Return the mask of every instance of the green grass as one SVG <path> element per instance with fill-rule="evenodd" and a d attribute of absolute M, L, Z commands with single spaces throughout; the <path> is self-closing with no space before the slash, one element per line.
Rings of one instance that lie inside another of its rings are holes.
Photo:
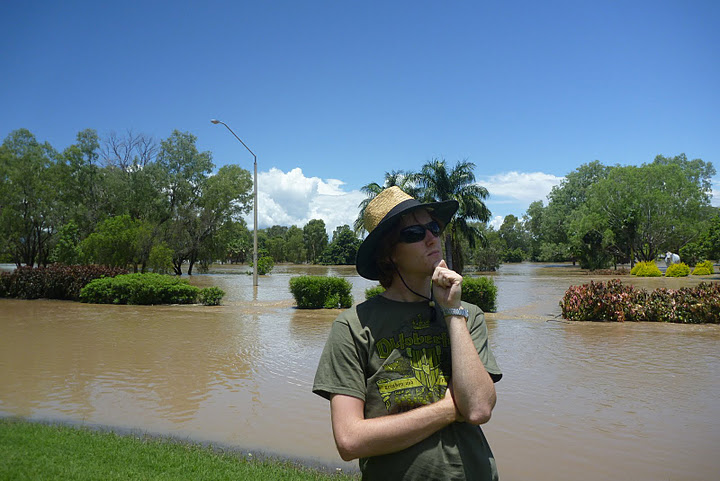
<path fill-rule="evenodd" d="M 15 419 L 0 419 L 0 479 L 5 480 L 166 480 L 283 480 L 291 481 L 330 480 L 342 481 L 359 479 L 357 474 L 329 473 L 301 466 L 290 462 L 271 459 L 249 459 L 236 452 L 223 452 L 211 447 L 154 437 L 124 436 L 109 432 L 69 426 L 33 423 Z"/>

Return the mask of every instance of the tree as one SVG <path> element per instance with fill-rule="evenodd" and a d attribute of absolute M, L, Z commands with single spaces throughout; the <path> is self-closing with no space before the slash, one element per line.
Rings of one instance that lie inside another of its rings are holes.
<path fill-rule="evenodd" d="M 59 229 L 56 242 L 50 257 L 50 261 L 70 265 L 79 263 L 81 254 L 79 245 L 80 239 L 78 227 L 72 220 Z"/>
<path fill-rule="evenodd" d="M 250 173 L 236 165 L 223 166 L 213 177 L 209 175 L 213 168 L 210 152 L 198 152 L 196 145 L 196 137 L 191 134 L 174 131 L 168 139 L 162 141 L 157 160 L 158 165 L 162 168 L 165 184 L 162 190 L 165 194 L 166 204 L 166 215 L 160 220 L 163 225 L 164 241 L 174 250 L 173 261 L 175 273 L 181 276 L 183 263 L 188 261 L 188 274 L 191 275 L 195 262 L 202 260 L 209 263 L 219 250 L 212 237 L 225 222 L 237 219 L 243 213 L 248 212 L 252 205 L 251 189 L 252 185 Z"/>
<path fill-rule="evenodd" d="M 515 216 L 511 214 L 505 217 L 503 222 L 498 231 L 500 238 L 505 245 L 504 260 L 507 262 L 520 262 L 526 258 L 529 247 L 529 238 L 522 222 Z"/>
<path fill-rule="evenodd" d="M 588 194 L 588 189 L 607 176 L 611 168 L 603 165 L 598 160 L 582 165 L 568 174 L 559 186 L 553 187 L 548 197 L 548 206 L 542 211 L 540 256 L 542 260 L 553 261 L 567 260 L 574 257 L 577 253 L 578 245 L 571 242 L 572 233 L 570 227 L 570 223 L 577 215 L 577 211 L 587 202 Z"/>
<path fill-rule="evenodd" d="M 478 246 L 474 249 L 470 249 L 471 255 L 470 260 L 479 271 L 495 271 L 500 267 L 506 247 L 499 234 L 493 227 L 486 224 L 477 224 L 477 227 L 481 230 L 486 241 L 486 246 Z"/>
<path fill-rule="evenodd" d="M 334 230 L 332 240 L 324 250 L 321 261 L 323 264 L 336 265 L 354 265 L 358 249 L 361 242 L 356 236 L 352 230 L 348 225 L 341 225 Z"/>
<path fill-rule="evenodd" d="M 143 221 L 131 219 L 129 215 L 125 214 L 120 216 L 111 217 L 100 223 L 95 231 L 82 241 L 80 248 L 84 263 L 94 263 L 118 267 L 126 267 L 130 265 L 135 267 L 139 264 L 146 264 L 150 254 L 151 246 L 147 244 L 151 237 L 152 227 L 149 223 Z"/>
<path fill-rule="evenodd" d="M 417 184 L 417 175 L 409 171 L 397 170 L 393 170 L 385 173 L 385 178 L 382 185 L 373 182 L 364 186 L 360 190 L 367 196 L 359 205 L 359 213 L 353 227 L 356 234 L 361 234 L 365 232 L 364 219 L 364 213 L 367 206 L 374 197 L 384 190 L 390 187 L 396 186 L 409 195 L 415 198 L 419 198 L 421 194 L 420 190 Z"/>
<path fill-rule="evenodd" d="M 59 187 L 58 183 L 59 173 L 56 159 L 60 156 L 48 143 L 40 144 L 28 129 L 20 129 L 10 133 L 0 147 L 0 217 L 0 254 L 11 257 L 17 266 L 21 265 L 48 264 L 52 238 L 60 221 Z"/>
<path fill-rule="evenodd" d="M 328 243 L 328 238 L 324 221 L 320 219 L 312 219 L 303 227 L 303 240 L 307 255 L 308 262 L 315 264 L 320 260 L 320 256 Z"/>
<path fill-rule="evenodd" d="M 106 204 L 101 202 L 102 194 L 106 192 L 105 174 L 98 165 L 98 157 L 99 141 L 96 131 L 92 129 L 85 129 L 77 134 L 76 143 L 66 148 L 63 152 L 58 165 L 59 179 L 59 188 L 58 192 L 62 218 L 63 223 L 72 222 L 77 225 L 80 235 L 84 237 L 94 230 L 100 220 L 104 218 L 109 210 Z"/>
<path fill-rule="evenodd" d="M 632 259 L 636 257 L 644 261 L 654 260 L 660 252 L 667 250 L 678 252 L 680 248 L 698 236 L 703 225 L 703 216 L 708 212 L 709 200 L 698 177 L 691 176 L 677 163 L 655 163 L 639 166 L 614 167 L 605 178 L 590 188 L 586 216 L 592 216 L 593 230 L 605 236 L 604 245 L 614 245 L 616 250 Z M 578 230 L 575 237 L 584 237 L 588 233 Z"/>
<path fill-rule="evenodd" d="M 307 257 L 306 250 L 304 244 L 304 235 L 303 230 L 293 224 L 288 230 L 285 237 L 286 241 L 285 246 L 286 259 L 291 262 L 299 264 L 305 261 Z"/>
<path fill-rule="evenodd" d="M 528 238 L 529 246 L 529 252 L 531 260 L 536 261 L 540 260 L 542 241 L 542 225 L 544 218 L 544 212 L 545 210 L 542 199 L 531 203 L 523 217 L 523 222 Z"/>
<path fill-rule="evenodd" d="M 489 221 L 491 214 L 484 201 L 488 196 L 488 192 L 485 188 L 475 184 L 474 164 L 466 161 L 459 162 L 449 172 L 444 160 L 435 159 L 424 164 L 420 172 L 416 177 L 417 182 L 422 188 L 422 201 L 429 202 L 456 200 L 459 204 L 459 208 L 453 219 L 445 229 L 444 241 L 448 266 L 461 274 L 464 267 L 464 256 L 461 249 L 455 248 L 459 243 L 461 236 L 467 240 L 470 248 L 474 248 L 476 244 L 485 245 L 486 241 L 482 232 L 471 221 L 485 223 Z"/>

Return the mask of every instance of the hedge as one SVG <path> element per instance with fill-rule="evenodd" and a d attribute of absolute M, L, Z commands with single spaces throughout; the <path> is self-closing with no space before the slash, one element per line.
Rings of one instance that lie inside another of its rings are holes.
<path fill-rule="evenodd" d="M 496 307 L 497 288 L 491 278 L 485 277 L 479 277 L 475 278 L 465 277 L 463 281 L 461 300 L 477 305 L 485 312 L 496 312 Z M 365 289 L 365 296 L 366 300 L 380 294 L 386 290 L 380 285 Z"/>
<path fill-rule="evenodd" d="M 36 299 L 40 298 L 68 300 L 78 300 L 82 288 L 92 281 L 103 277 L 110 278 L 128 272 L 124 269 L 97 265 L 75 265 L 53 264 L 46 267 L 23 266 L 11 272 L 4 272 L 0 274 L 0 297 L 5 297 L 25 299 Z"/>
<path fill-rule="evenodd" d="M 680 263 L 673 264 L 667 267 L 665 275 L 667 277 L 687 277 L 690 273 L 690 269 L 688 265 L 682 262 Z"/>
<path fill-rule="evenodd" d="M 710 275 L 714 274 L 714 267 L 712 261 L 704 261 L 697 264 L 693 270 L 692 275 Z"/>
<path fill-rule="evenodd" d="M 570 286 L 560 303 L 563 318 L 573 321 L 652 321 L 682 323 L 720 323 L 720 283 L 702 283 L 694 287 L 687 287 L 675 290 L 660 288 L 649 293 L 641 289 L 637 289 L 630 285 L 624 285 L 617 278 L 606 282 L 592 282 L 579 286 Z"/>
<path fill-rule="evenodd" d="M 662 273 L 657 266 L 654 261 L 646 261 L 644 262 L 639 262 L 631 269 L 630 274 L 640 277 L 661 277 Z"/>
<path fill-rule="evenodd" d="M 161 304 L 194 304 L 200 299 L 203 304 L 210 305 L 218 305 L 225 292 L 215 286 L 203 289 L 189 285 L 188 281 L 177 277 L 154 273 L 120 275 L 113 278 L 96 279 L 84 287 L 80 293 L 80 301 L 89 303 L 110 304 L 152 305 Z"/>
<path fill-rule="evenodd" d="M 289 284 L 290 291 L 295 299 L 298 308 L 308 309 L 333 308 L 348 308 L 352 306 L 353 302 L 353 297 L 351 293 L 352 284 L 344 278 L 320 276 L 298 276 L 290 279 Z"/>

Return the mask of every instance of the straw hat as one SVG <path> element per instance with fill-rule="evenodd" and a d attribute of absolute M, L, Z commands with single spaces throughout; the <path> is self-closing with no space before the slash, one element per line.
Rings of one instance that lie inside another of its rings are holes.
<path fill-rule="evenodd" d="M 453 200 L 423 204 L 404 192 L 397 185 L 384 190 L 371 200 L 364 212 L 364 225 L 369 234 L 359 247 L 356 259 L 356 268 L 359 275 L 370 280 L 378 280 L 380 275 L 375 256 L 378 244 L 385 234 L 391 230 L 400 216 L 421 208 L 428 210 L 434 218 L 438 219 L 443 225 L 447 225 L 457 210 L 459 205 L 457 201 Z"/>

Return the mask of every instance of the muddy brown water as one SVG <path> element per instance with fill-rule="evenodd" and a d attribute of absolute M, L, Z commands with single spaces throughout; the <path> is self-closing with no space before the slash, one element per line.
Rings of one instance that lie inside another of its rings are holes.
<path fill-rule="evenodd" d="M 287 286 L 290 277 L 304 273 L 342 276 L 351 281 L 356 302 L 373 283 L 357 277 L 351 267 L 278 266 L 254 288 L 246 267 L 220 266 L 210 274 L 193 276 L 191 282 L 199 286 L 218 285 L 227 292 L 223 306 L 107 306 L 43 300 L 28 301 L 0 299 L 0 415 L 108 426 L 230 446 L 248 452 L 265 452 L 354 471 L 358 464 L 341 461 L 333 445 L 328 402 L 310 392 L 315 368 L 331 322 L 339 311 L 309 311 L 295 309 Z M 714 480 L 720 477 L 720 325 L 693 326 L 646 323 L 570 323 L 560 320 L 558 302 L 569 285 L 587 282 L 591 279 L 572 266 L 527 264 L 505 265 L 493 277 L 498 287 L 498 313 L 487 314 L 490 342 L 505 377 L 497 385 L 498 403 L 490 422 L 484 427 L 504 480 Z M 700 282 L 695 279 L 622 279 L 646 287 L 675 287 Z"/>

